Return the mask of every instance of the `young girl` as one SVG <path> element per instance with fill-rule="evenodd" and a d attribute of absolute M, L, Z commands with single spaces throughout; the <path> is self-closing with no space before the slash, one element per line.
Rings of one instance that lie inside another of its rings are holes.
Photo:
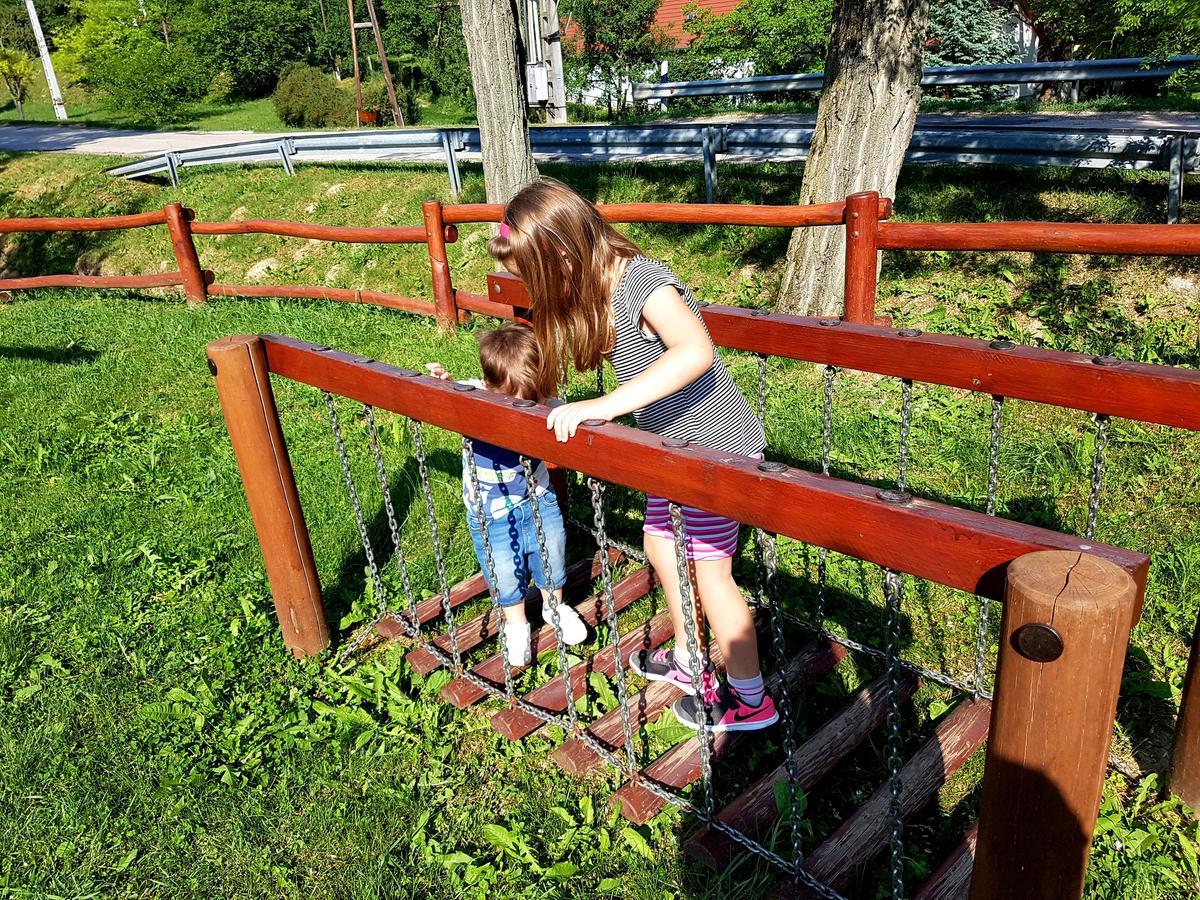
<path fill-rule="evenodd" d="M 587 626 L 574 609 L 562 601 L 565 578 L 566 537 L 561 512 L 544 462 L 531 459 L 534 483 L 530 489 L 519 453 L 482 441 L 472 441 L 473 461 L 464 454 L 463 495 L 469 529 L 482 572 L 497 596 L 504 618 L 502 636 L 510 666 L 525 667 L 532 662 L 531 629 L 525 610 L 525 599 L 531 581 L 542 596 L 542 621 L 550 625 L 556 612 L 565 645 L 577 645 L 587 638 Z M 478 340 L 483 381 L 465 381 L 474 386 L 524 399 L 541 400 L 547 395 L 540 393 L 538 347 L 532 331 L 526 326 L 509 324 L 492 331 L 480 332 Z M 542 533 L 551 571 L 544 572 L 531 502 L 536 502 L 542 523 Z M 438 362 L 426 366 L 435 377 L 448 380 L 453 376 Z M 491 560 L 484 543 L 485 530 L 490 544 Z M 482 497 L 475 497 L 476 481 Z M 479 520 L 481 506 L 485 521 Z"/>
<path fill-rule="evenodd" d="M 608 357 L 620 386 L 606 396 L 553 408 L 546 423 L 560 442 L 570 439 L 585 419 L 611 420 L 632 412 L 640 428 L 717 450 L 755 457 L 766 447 L 763 429 L 716 353 L 692 293 L 666 265 L 642 256 L 638 247 L 607 224 L 593 205 L 559 182 L 546 179 L 524 188 L 508 203 L 499 234 L 489 243 L 489 253 L 524 282 L 531 298 L 533 323 L 540 348 L 539 391 L 552 395 L 560 365 L 572 362 L 580 372 L 597 368 Z M 762 729 L 778 721 L 773 702 L 764 692 L 752 616 L 731 571 L 739 527 L 737 522 L 684 506 L 687 560 L 693 565 L 699 600 L 726 662 L 728 684 L 721 684 L 707 666 L 688 652 L 683 611 L 668 501 L 648 495 L 644 531 L 644 548 L 666 595 L 675 628 L 675 650 L 641 651 L 630 660 L 631 668 L 648 679 L 669 681 L 689 693 L 673 706 L 678 720 L 698 730 L 709 720 L 714 731 Z M 692 696 L 692 675 L 699 666 L 707 711 Z"/>

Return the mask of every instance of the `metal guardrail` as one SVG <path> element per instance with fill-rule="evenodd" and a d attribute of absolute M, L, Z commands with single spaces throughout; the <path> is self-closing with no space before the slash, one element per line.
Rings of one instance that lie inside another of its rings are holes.
<path fill-rule="evenodd" d="M 1046 126 L 948 123 L 921 125 L 914 131 L 906 161 L 913 164 L 984 165 L 1133 169 L 1169 172 L 1167 222 L 1178 222 L 1185 173 L 1200 173 L 1200 132 L 1076 126 L 1073 133 L 1064 133 L 1062 125 Z M 530 132 L 533 151 L 540 157 L 572 162 L 604 162 L 659 157 L 702 160 L 707 201 L 714 202 L 717 191 L 717 158 L 733 162 L 804 161 L 811 143 L 813 126 L 763 123 L 736 123 L 707 125 L 585 126 L 533 127 Z M 450 129 L 355 131 L 299 135 L 163 154 L 110 169 L 108 174 L 136 178 L 165 172 L 177 187 L 182 168 L 225 163 L 279 163 L 291 174 L 298 162 L 367 159 L 444 160 L 453 196 L 462 190 L 459 153 L 480 153 L 478 129 Z"/>
<path fill-rule="evenodd" d="M 1127 58 L 924 68 L 921 80 L 922 86 L 994 85 L 1165 78 L 1182 68 L 1200 63 L 1200 55 L 1175 56 L 1158 64 L 1146 58 Z M 683 82 L 641 83 L 632 86 L 634 100 L 669 99 L 692 97 L 728 96 L 799 91 L 821 91 L 825 73 L 811 73 L 717 79 Z"/>

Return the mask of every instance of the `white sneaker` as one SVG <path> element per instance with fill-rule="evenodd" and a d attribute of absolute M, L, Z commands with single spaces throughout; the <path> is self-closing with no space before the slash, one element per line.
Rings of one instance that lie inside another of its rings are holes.
<path fill-rule="evenodd" d="M 580 644 L 586 640 L 588 631 L 586 624 L 572 607 L 564 603 L 558 603 L 556 607 L 563 640 L 565 644 L 570 646 Z M 550 604 L 543 603 L 542 614 L 544 624 L 553 625 L 553 612 Z"/>
<path fill-rule="evenodd" d="M 509 665 L 515 667 L 524 667 L 531 664 L 531 629 L 528 622 L 504 623 L 502 635 L 508 659 Z"/>

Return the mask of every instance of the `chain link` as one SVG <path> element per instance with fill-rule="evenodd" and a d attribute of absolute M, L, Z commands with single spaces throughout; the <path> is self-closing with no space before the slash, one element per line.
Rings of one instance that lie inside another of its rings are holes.
<path fill-rule="evenodd" d="M 562 631 L 558 603 L 553 595 L 554 576 L 552 570 L 536 488 L 536 484 L 532 463 L 528 457 L 521 455 L 521 462 L 526 480 L 527 498 L 531 508 L 540 558 L 550 600 L 543 599 L 543 609 L 549 608 L 551 623 L 555 634 L 560 674 L 563 681 L 567 714 L 571 733 L 579 733 L 578 715 L 573 694 L 570 667 Z"/>
<path fill-rule="evenodd" d="M 1106 460 L 1106 454 L 1110 417 L 1104 414 L 1094 414 L 1093 419 L 1095 426 L 1095 447 L 1091 477 L 1091 485 L 1088 506 L 1087 522 L 1084 537 L 1089 540 L 1094 540 L 1101 499 Z"/>
<path fill-rule="evenodd" d="M 364 404 L 368 429 L 368 436 L 373 455 L 394 550 L 394 556 L 401 578 L 402 590 L 406 600 L 412 628 L 415 632 L 419 632 L 421 626 L 415 598 L 405 557 L 403 552 L 399 525 L 392 502 L 390 486 L 372 406 Z M 387 612 L 386 608 L 381 605 L 380 618 Z"/>
<path fill-rule="evenodd" d="M 904 492 L 908 490 L 909 443 L 911 423 L 911 409 L 913 381 L 905 378 L 902 382 L 901 409 L 898 454 L 898 470 L 897 487 L 899 491 Z"/>
<path fill-rule="evenodd" d="M 1005 397 L 995 394 L 992 398 L 985 513 L 989 516 L 996 516 L 998 489 L 1000 446 L 1002 419 Z M 973 693 L 976 698 L 982 697 L 986 690 L 985 682 L 990 628 L 990 599 L 980 593 L 977 597 L 977 627 L 974 666 L 974 682 Z"/>
<path fill-rule="evenodd" d="M 628 696 L 624 661 L 621 654 L 610 561 L 604 509 L 605 487 L 604 482 L 588 477 L 587 483 L 591 496 L 595 529 L 600 556 L 603 591 L 605 600 L 606 620 L 615 656 L 615 679 L 622 724 L 627 767 L 627 773 L 632 774 L 636 768 L 636 756 L 633 732 L 627 701 Z"/>
<path fill-rule="evenodd" d="M 379 568 L 376 562 L 371 541 L 366 525 L 359 497 L 351 470 L 348 455 L 341 431 L 340 422 L 332 396 L 328 391 L 322 391 L 341 467 L 377 600 L 383 612 L 387 610 L 386 594 Z M 343 648 L 338 657 L 338 664 L 342 663 L 367 640 L 371 633 L 372 628 L 363 628 L 356 637 Z"/>
<path fill-rule="evenodd" d="M 681 609 L 688 652 L 692 663 L 691 677 L 694 697 L 697 704 L 697 714 L 703 716 L 698 732 L 697 738 L 700 754 L 703 807 L 706 812 L 711 812 L 713 805 L 711 726 L 711 710 L 704 695 L 703 680 L 707 672 L 707 657 L 702 658 L 698 633 L 700 611 L 690 578 L 686 547 L 687 540 L 685 523 L 682 508 L 672 501 L 669 505 L 679 585 Z"/>
<path fill-rule="evenodd" d="M 822 433 L 821 471 L 826 477 L 830 474 L 832 451 L 832 413 L 835 377 L 837 370 L 834 366 L 826 365 L 823 372 Z M 817 599 L 815 615 L 818 626 L 824 621 L 828 567 L 828 549 L 818 546 L 817 551 Z"/>
<path fill-rule="evenodd" d="M 765 425 L 766 417 L 767 395 L 767 370 L 768 360 L 766 354 L 757 354 L 757 414 L 760 421 Z"/>
<path fill-rule="evenodd" d="M 438 585 L 441 592 L 443 611 L 450 643 L 453 668 L 456 674 L 462 671 L 462 658 L 458 642 L 457 629 L 451 603 L 450 590 L 445 568 L 445 562 L 441 544 L 423 435 L 422 423 L 418 420 L 408 419 L 408 425 L 413 441 L 433 548 Z"/>
<path fill-rule="evenodd" d="M 887 715 L 887 762 L 889 774 L 890 798 L 891 891 L 893 900 L 903 898 L 903 823 L 901 802 L 902 786 L 900 777 L 901 759 L 900 661 L 899 651 L 901 607 L 904 582 L 902 574 L 885 569 L 884 593 L 887 606 L 887 669 L 889 705 Z"/>
<path fill-rule="evenodd" d="M 798 784 L 799 774 L 797 768 L 793 710 L 790 694 L 785 680 L 781 678 L 777 698 L 781 719 L 782 739 L 785 762 L 789 803 L 791 848 L 793 865 L 798 869 L 803 861 L 801 814 L 799 803 Z M 762 584 L 764 602 L 769 605 L 774 652 L 778 669 L 781 673 L 787 664 L 788 657 L 783 629 L 783 617 L 779 602 L 773 595 L 772 588 L 777 571 L 778 559 L 775 535 L 759 530 L 757 534 L 763 550 Z"/>
<path fill-rule="evenodd" d="M 491 520 L 486 511 L 472 440 L 464 435 L 462 439 L 464 466 L 468 473 L 469 489 L 474 508 L 475 517 L 478 524 L 485 558 L 485 574 L 492 606 L 492 614 L 496 623 L 503 665 L 505 692 L 506 697 L 511 701 L 515 694 L 512 667 L 504 632 L 505 619 L 498 592 L 495 586 L 497 582 L 493 549 L 491 544 L 490 529 Z"/>

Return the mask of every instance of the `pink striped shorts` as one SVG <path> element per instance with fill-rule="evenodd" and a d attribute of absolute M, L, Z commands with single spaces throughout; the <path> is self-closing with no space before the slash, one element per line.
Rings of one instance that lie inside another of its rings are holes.
<path fill-rule="evenodd" d="M 685 545 L 687 558 L 693 561 L 723 560 L 731 557 L 736 552 L 740 525 L 737 521 L 688 506 L 681 506 L 685 527 L 686 541 Z M 647 495 L 645 518 L 643 530 L 646 534 L 672 541 L 674 537 L 670 513 L 670 501 L 662 497 Z"/>

